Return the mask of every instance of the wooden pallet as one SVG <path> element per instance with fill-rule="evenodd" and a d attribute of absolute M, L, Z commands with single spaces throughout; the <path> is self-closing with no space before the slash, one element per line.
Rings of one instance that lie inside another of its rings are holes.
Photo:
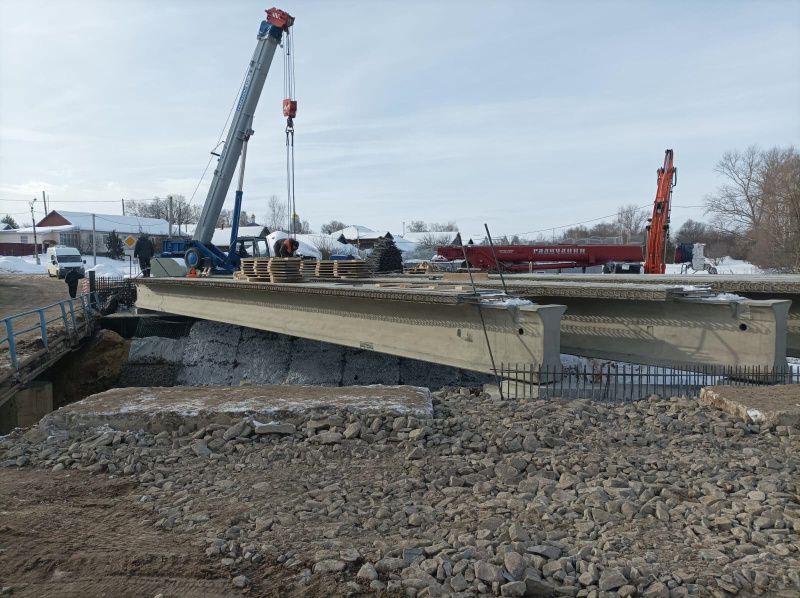
<path fill-rule="evenodd" d="M 321 260 L 316 263 L 316 276 L 320 278 L 334 278 L 334 268 L 335 260 Z"/>
<path fill-rule="evenodd" d="M 315 276 L 318 262 L 317 260 L 310 260 L 306 259 L 301 261 L 301 272 L 304 276 L 309 277 Z"/>
<path fill-rule="evenodd" d="M 371 273 L 367 262 L 363 260 L 336 260 L 334 263 L 334 276 L 338 278 L 364 278 L 369 277 Z"/>
<path fill-rule="evenodd" d="M 279 283 L 302 282 L 303 278 L 301 272 L 301 258 L 284 258 L 277 257 L 269 259 L 268 270 L 272 283 Z"/>
<path fill-rule="evenodd" d="M 301 271 L 301 258 L 243 258 L 241 261 L 241 269 L 242 275 L 250 281 L 257 282 L 268 282 L 279 283 L 302 282 L 303 278 Z"/>

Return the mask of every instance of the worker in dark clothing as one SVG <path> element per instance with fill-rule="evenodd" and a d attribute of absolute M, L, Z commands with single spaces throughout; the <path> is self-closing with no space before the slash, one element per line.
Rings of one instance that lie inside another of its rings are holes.
<path fill-rule="evenodd" d="M 137 241 L 134 248 L 134 258 L 138 258 L 141 271 L 144 277 L 150 277 L 150 262 L 154 252 L 154 246 L 152 242 L 146 234 L 142 234 Z"/>
<path fill-rule="evenodd" d="M 70 269 L 67 273 L 64 278 L 65 281 L 68 286 L 69 294 L 72 299 L 76 298 L 77 294 L 78 283 L 81 277 L 77 269 Z"/>
<path fill-rule="evenodd" d="M 295 257 L 295 254 L 299 247 L 299 242 L 295 239 L 288 239 L 280 239 L 276 241 L 273 247 L 275 257 Z"/>

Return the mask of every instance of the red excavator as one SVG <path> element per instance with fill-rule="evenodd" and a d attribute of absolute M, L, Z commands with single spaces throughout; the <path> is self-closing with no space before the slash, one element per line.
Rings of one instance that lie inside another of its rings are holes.
<path fill-rule="evenodd" d="M 647 236 L 644 270 L 645 274 L 663 274 L 665 270 L 665 262 L 666 244 L 669 237 L 669 230 L 672 190 L 677 185 L 677 170 L 673 165 L 673 150 L 668 148 L 665 152 L 664 166 L 657 171 L 657 192 L 653 209 L 653 213 L 646 228 Z"/>

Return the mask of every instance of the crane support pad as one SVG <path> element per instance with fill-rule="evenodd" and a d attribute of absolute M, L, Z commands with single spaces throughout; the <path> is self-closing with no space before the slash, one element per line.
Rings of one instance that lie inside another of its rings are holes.
<path fill-rule="evenodd" d="M 420 288 L 374 284 L 269 284 L 220 279 L 139 279 L 137 283 L 137 307 L 264 330 L 493 374 L 493 366 L 484 332 L 485 327 L 495 364 L 526 364 L 554 369 L 560 365 L 560 320 L 565 308 L 559 305 L 543 305 L 495 302 L 490 305 L 481 303 L 481 296 L 455 285 L 424 285 Z"/>

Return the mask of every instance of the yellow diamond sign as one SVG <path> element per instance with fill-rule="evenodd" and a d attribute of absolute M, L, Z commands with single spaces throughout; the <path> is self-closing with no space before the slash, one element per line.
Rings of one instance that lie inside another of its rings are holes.
<path fill-rule="evenodd" d="M 129 248 L 133 248 L 136 243 L 137 239 L 131 235 L 129 235 L 124 239 L 123 243 Z"/>

